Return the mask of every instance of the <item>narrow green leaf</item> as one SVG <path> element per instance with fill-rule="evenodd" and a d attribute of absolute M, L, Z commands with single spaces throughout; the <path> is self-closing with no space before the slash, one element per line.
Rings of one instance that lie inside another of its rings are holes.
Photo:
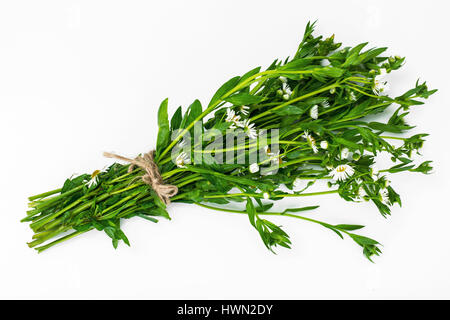
<path fill-rule="evenodd" d="M 364 226 L 360 225 L 341 224 L 337 224 L 339 225 L 335 225 L 336 228 L 348 231 L 358 230 L 359 229 L 364 228 Z"/>
<path fill-rule="evenodd" d="M 158 111 L 158 124 L 159 128 L 157 140 L 156 153 L 158 155 L 162 152 L 163 148 L 164 148 L 168 145 L 170 136 L 168 113 L 167 109 L 168 107 L 168 99 L 166 98 L 161 104 Z"/>
<path fill-rule="evenodd" d="M 170 130 L 172 131 L 180 128 L 180 127 L 182 120 L 182 110 L 181 106 L 180 106 L 173 115 L 171 119 L 170 126 Z"/>
<path fill-rule="evenodd" d="M 233 104 L 233 105 L 240 106 L 247 105 L 256 104 L 260 102 L 265 98 L 262 97 L 253 95 L 243 92 L 241 92 L 224 99 L 224 100 Z"/>
<path fill-rule="evenodd" d="M 240 78 L 241 77 L 237 76 L 232 78 L 222 85 L 216 92 L 213 96 L 209 104 L 208 103 L 208 108 L 209 108 L 218 104 L 224 98 L 227 93 L 231 90 L 239 83 Z"/>

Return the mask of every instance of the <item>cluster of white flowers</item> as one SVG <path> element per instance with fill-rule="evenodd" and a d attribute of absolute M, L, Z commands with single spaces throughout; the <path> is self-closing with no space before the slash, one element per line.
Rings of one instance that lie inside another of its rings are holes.
<path fill-rule="evenodd" d="M 279 78 L 282 83 L 282 88 L 277 91 L 278 94 L 282 96 L 284 100 L 289 100 L 292 94 L 292 92 L 287 83 L 287 78 L 282 76 L 279 77 Z"/>
<path fill-rule="evenodd" d="M 277 166 L 281 164 L 283 156 L 282 155 L 281 156 L 279 151 L 275 152 L 272 152 L 269 146 L 265 146 L 264 149 L 265 153 L 269 159 L 273 166 Z M 251 165 L 250 163 L 249 170 L 252 174 L 253 173 L 259 172 L 260 168 L 258 164 L 259 163 L 252 163 Z M 270 174 L 272 173 L 267 173 Z"/>
<path fill-rule="evenodd" d="M 230 122 L 231 123 L 230 128 L 233 129 L 234 129 L 241 126 L 240 116 L 236 114 L 236 113 L 233 109 L 229 108 L 227 110 L 227 115 L 225 119 L 226 122 Z"/>
<path fill-rule="evenodd" d="M 229 108 L 227 109 L 227 113 L 225 121 L 231 123 L 230 129 L 242 128 L 246 134 L 250 139 L 256 139 L 258 135 L 258 132 L 256 128 L 254 123 L 251 123 L 249 119 L 242 119 L 241 121 L 241 116 L 245 116 L 249 115 L 249 106 L 240 106 L 239 111 L 242 115 L 238 115 L 233 109 Z"/>

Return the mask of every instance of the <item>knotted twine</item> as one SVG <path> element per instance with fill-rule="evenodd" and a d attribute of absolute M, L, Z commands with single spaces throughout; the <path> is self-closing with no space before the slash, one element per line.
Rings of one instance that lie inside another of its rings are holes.
<path fill-rule="evenodd" d="M 139 156 L 134 159 L 127 158 L 122 156 L 118 155 L 112 153 L 104 152 L 104 156 L 109 158 L 113 158 L 124 161 L 128 162 L 132 165 L 128 168 L 128 172 L 132 172 L 135 166 L 139 167 L 147 173 L 142 176 L 142 180 L 153 189 L 164 204 L 166 205 L 170 204 L 170 198 L 174 196 L 178 193 L 178 187 L 174 185 L 165 184 L 162 178 L 157 165 L 154 160 L 154 149 L 149 152 L 144 154 L 143 156 Z"/>

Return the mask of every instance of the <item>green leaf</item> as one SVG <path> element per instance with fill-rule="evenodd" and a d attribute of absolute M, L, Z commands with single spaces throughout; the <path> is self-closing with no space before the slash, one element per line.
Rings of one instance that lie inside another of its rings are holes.
<path fill-rule="evenodd" d="M 364 101 L 364 102 L 356 104 L 357 105 L 352 108 L 351 108 L 349 113 L 344 117 L 346 118 L 352 118 L 359 115 L 362 115 L 365 110 L 369 107 L 370 101 L 371 100 L 369 100 Z"/>
<path fill-rule="evenodd" d="M 71 179 L 67 179 L 64 184 L 62 189 L 61 190 L 61 194 L 65 193 L 80 186 L 90 180 L 91 176 L 92 175 L 87 174 L 83 174 Z"/>
<path fill-rule="evenodd" d="M 180 127 L 182 120 L 182 110 L 181 106 L 180 106 L 173 115 L 171 119 L 170 126 L 170 130 L 172 131 L 180 128 Z"/>
<path fill-rule="evenodd" d="M 252 95 L 244 92 L 241 92 L 224 99 L 224 100 L 233 104 L 233 105 L 240 106 L 247 105 L 256 104 L 260 102 L 264 99 L 263 97 L 259 96 Z"/>
<path fill-rule="evenodd" d="M 288 63 L 285 65 L 279 68 L 280 71 L 284 71 L 299 70 L 303 69 L 304 67 L 309 65 L 313 62 L 312 61 L 311 59 L 305 59 L 299 58 L 294 60 L 293 60 Z"/>
<path fill-rule="evenodd" d="M 113 238 L 112 241 L 112 242 L 114 249 L 117 249 L 118 245 L 118 239 L 117 238 Z"/>
<path fill-rule="evenodd" d="M 353 142 L 346 139 L 341 138 L 337 137 L 333 140 L 338 143 L 348 147 L 354 150 L 359 149 L 360 147 L 359 145 Z"/>
<path fill-rule="evenodd" d="M 243 75 L 240 79 L 239 83 L 245 82 L 244 81 L 260 72 L 261 67 L 257 67 L 253 69 Z"/>
<path fill-rule="evenodd" d="M 373 48 L 361 54 L 359 58 L 361 64 L 362 63 L 378 56 L 382 53 L 387 50 L 387 47 L 382 47 L 380 48 Z"/>
<path fill-rule="evenodd" d="M 357 243 L 362 246 L 372 245 L 376 245 L 379 244 L 377 241 L 370 238 L 354 234 L 349 234 L 352 239 Z"/>
<path fill-rule="evenodd" d="M 158 155 L 162 152 L 163 148 L 164 148 L 168 145 L 170 136 L 168 113 L 167 109 L 168 107 L 168 99 L 166 98 L 161 104 L 158 111 L 158 124 L 159 128 L 157 140 L 156 153 Z"/>
<path fill-rule="evenodd" d="M 110 226 L 104 228 L 104 231 L 110 238 L 115 239 L 115 228 Z"/>
<path fill-rule="evenodd" d="M 403 131 L 397 127 L 399 126 L 388 124 L 386 124 L 378 122 L 371 122 L 367 125 L 372 129 L 377 130 L 384 132 L 402 133 L 401 132 Z"/>
<path fill-rule="evenodd" d="M 299 115 L 303 114 L 306 110 L 307 109 L 300 106 L 294 105 L 288 105 L 273 111 L 273 113 L 274 113 L 281 116 L 292 115 Z"/>
<path fill-rule="evenodd" d="M 360 225 L 340 224 L 333 226 L 335 227 L 342 230 L 350 231 L 357 230 L 365 227 L 361 225 Z"/>
<path fill-rule="evenodd" d="M 126 245 L 130 246 L 130 243 L 128 239 L 124 233 L 121 229 L 116 229 L 116 236 L 122 240 L 123 240 Z"/>
<path fill-rule="evenodd" d="M 184 127 L 186 127 L 190 125 L 191 123 L 195 122 L 198 117 L 202 114 L 202 107 L 201 102 L 197 99 L 189 106 L 188 110 L 188 114 L 187 119 L 184 125 Z M 192 128 L 191 131 L 192 134 L 194 132 L 194 128 Z M 198 120 L 201 121 L 203 120 Z"/>
<path fill-rule="evenodd" d="M 75 226 L 74 225 L 73 229 L 80 232 L 84 232 L 89 230 L 92 229 L 92 224 L 90 223 L 86 223 L 86 224 Z"/>
<path fill-rule="evenodd" d="M 320 77 L 328 77 L 337 78 L 343 75 L 344 71 L 344 70 L 339 68 L 330 66 L 325 66 L 327 67 L 318 68 L 314 69 L 314 70 L 313 74 Z"/>
<path fill-rule="evenodd" d="M 152 217 L 145 214 L 140 213 L 136 215 L 138 216 L 149 221 L 156 223 L 158 222 L 158 220 Z"/>
<path fill-rule="evenodd" d="M 316 209 L 320 207 L 320 206 L 316 205 L 318 206 L 308 206 L 297 208 L 290 208 L 286 209 L 281 213 L 284 214 L 291 212 L 297 212 L 308 211 Z"/>
<path fill-rule="evenodd" d="M 359 58 L 359 54 L 362 49 L 363 48 L 367 45 L 367 41 L 366 43 L 362 43 L 356 46 L 348 52 L 348 55 L 346 60 L 342 65 L 342 67 L 347 67 L 353 65 L 355 65 L 361 63 L 361 61 Z"/>
<path fill-rule="evenodd" d="M 202 107 L 201 103 L 197 98 L 190 106 L 189 119 L 188 124 L 192 123 L 192 122 L 202 114 Z"/>
<path fill-rule="evenodd" d="M 255 222 L 257 213 L 254 205 L 250 197 L 247 197 L 246 211 L 248 215 L 250 222 L 254 227 L 256 227 Z"/>
<path fill-rule="evenodd" d="M 209 104 L 208 103 L 208 108 L 215 106 L 223 99 L 226 94 L 230 91 L 239 83 L 240 78 L 241 77 L 237 76 L 229 80 L 220 87 L 213 96 Z"/>

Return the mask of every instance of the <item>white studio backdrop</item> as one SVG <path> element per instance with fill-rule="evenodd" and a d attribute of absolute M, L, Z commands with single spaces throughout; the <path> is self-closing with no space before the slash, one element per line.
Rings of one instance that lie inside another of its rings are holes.
<path fill-rule="evenodd" d="M 0 298 L 106 299 L 111 298 L 156 299 L 270 299 L 361 298 L 365 299 L 424 298 L 450 298 L 450 216 L 448 207 L 449 183 L 449 69 L 447 60 L 450 5 L 445 1 L 224 1 L 181 1 L 1 1 L 0 6 L 0 227 Z M 169 210 L 173 220 L 155 224 L 139 219 L 126 221 L 123 227 L 133 246 L 129 248 L 122 244 L 115 251 L 105 234 L 93 231 L 39 255 L 25 245 L 32 235 L 27 225 L 19 223 L 27 208 L 27 196 L 59 187 L 71 174 L 91 172 L 112 162 L 102 157 L 102 151 L 112 151 L 131 156 L 153 149 L 156 139 L 156 112 L 161 100 L 169 96 L 170 112 L 180 105 L 187 106 L 197 97 L 205 104 L 218 87 L 230 77 L 242 74 L 256 66 L 266 67 L 276 58 L 284 58 L 294 53 L 308 20 L 317 20 L 316 32 L 328 36 L 334 33 L 338 41 L 351 46 L 368 40 L 371 46 L 389 46 L 389 54 L 407 56 L 406 65 L 390 77 L 393 94 L 397 94 L 413 86 L 418 77 L 440 91 L 424 105 L 413 109 L 409 119 L 418 127 L 413 131 L 431 133 L 423 150 L 424 160 L 434 159 L 434 174 L 427 176 L 412 173 L 395 175 L 390 179 L 403 198 L 403 208 L 394 207 L 392 216 L 384 219 L 373 205 L 348 203 L 334 195 L 305 200 L 288 200 L 277 203 L 278 207 L 320 204 L 321 208 L 311 215 L 332 223 L 351 223 L 367 225 L 362 233 L 381 241 L 383 254 L 370 264 L 352 241 L 339 239 L 330 231 L 315 225 L 279 218 L 274 220 L 285 227 L 293 243 L 293 250 L 279 249 L 276 256 L 267 251 L 245 216 L 216 212 L 190 205 L 174 204 Z"/>

